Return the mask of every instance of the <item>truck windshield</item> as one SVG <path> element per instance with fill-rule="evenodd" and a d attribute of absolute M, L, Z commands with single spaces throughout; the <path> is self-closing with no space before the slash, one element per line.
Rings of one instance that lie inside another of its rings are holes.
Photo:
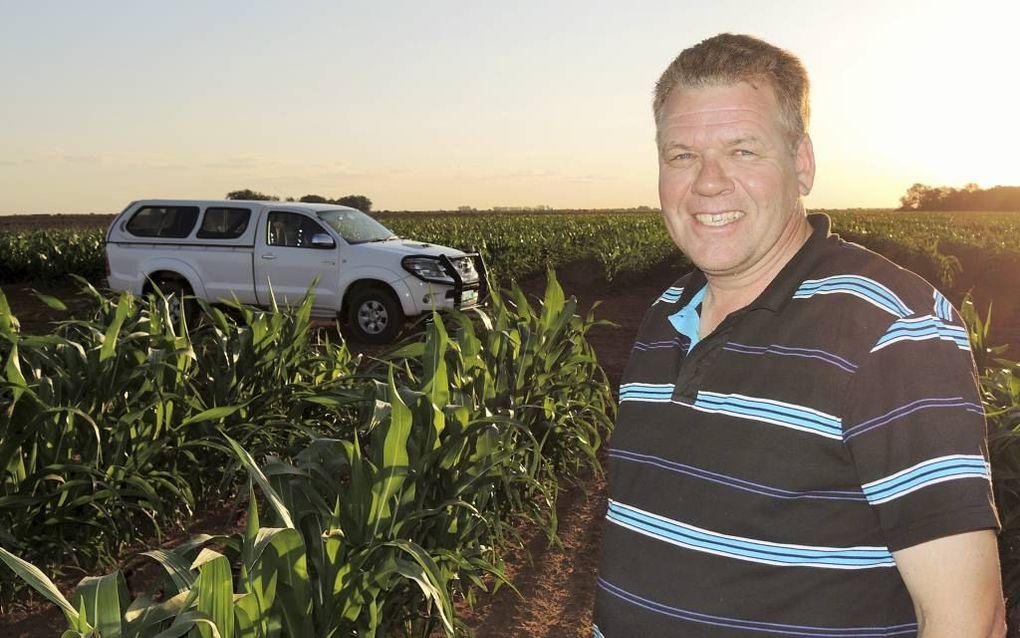
<path fill-rule="evenodd" d="M 357 244 L 378 241 L 383 241 L 396 238 L 394 233 L 371 217 L 357 209 L 339 209 L 316 212 L 318 217 L 329 225 L 349 244 Z"/>

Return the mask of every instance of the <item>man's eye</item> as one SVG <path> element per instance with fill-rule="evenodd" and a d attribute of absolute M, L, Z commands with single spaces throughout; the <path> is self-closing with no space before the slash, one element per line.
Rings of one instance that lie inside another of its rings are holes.
<path fill-rule="evenodd" d="M 693 158 L 693 154 L 688 152 L 680 152 L 682 153 L 677 153 L 673 155 L 670 159 L 670 161 L 687 161 Z"/>
<path fill-rule="evenodd" d="M 746 149 L 737 149 L 734 154 L 741 157 L 754 157 L 757 155 L 754 152 Z"/>

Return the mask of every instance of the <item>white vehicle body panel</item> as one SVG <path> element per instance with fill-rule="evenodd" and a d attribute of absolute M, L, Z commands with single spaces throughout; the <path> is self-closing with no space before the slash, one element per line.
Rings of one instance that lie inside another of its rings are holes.
<path fill-rule="evenodd" d="M 447 257 L 453 260 L 463 259 L 467 253 L 456 249 L 402 239 L 350 244 L 333 227 L 316 216 L 318 211 L 346 209 L 341 206 L 284 202 L 192 200 L 146 200 L 133 203 L 114 219 L 107 234 L 107 253 L 110 288 L 140 294 L 147 289 L 148 277 L 161 271 L 177 274 L 188 282 L 195 296 L 211 302 L 238 300 L 242 303 L 269 306 L 270 288 L 280 306 L 299 303 L 316 277 L 314 314 L 333 316 L 341 310 L 345 295 L 353 285 L 366 281 L 386 284 L 396 295 L 406 316 L 411 317 L 433 310 L 454 307 L 454 285 L 423 280 L 403 267 L 400 261 L 408 256 Z M 143 237 L 132 234 L 126 227 L 134 214 L 142 209 L 153 207 L 198 207 L 198 218 L 186 237 Z M 269 245 L 269 221 L 271 212 L 297 213 L 315 222 L 336 242 L 333 248 Z M 208 208 L 243 208 L 252 211 L 247 226 L 238 237 L 205 239 L 196 237 Z M 464 280 L 465 291 L 477 289 L 480 282 Z"/>
<path fill-rule="evenodd" d="M 316 281 L 314 305 L 315 310 L 329 310 L 339 308 L 338 263 L 337 251 L 313 250 L 302 248 L 260 245 L 256 249 L 254 264 L 256 297 L 263 304 L 269 304 L 270 296 L 274 296 L 278 304 L 292 306 L 300 303 L 312 283 Z"/>

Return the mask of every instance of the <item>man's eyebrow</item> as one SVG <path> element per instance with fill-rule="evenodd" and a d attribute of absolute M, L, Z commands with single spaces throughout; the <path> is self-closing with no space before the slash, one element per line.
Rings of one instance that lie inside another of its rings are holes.
<path fill-rule="evenodd" d="M 756 144 L 760 145 L 764 144 L 761 138 L 755 135 L 743 135 L 724 142 L 726 146 L 730 147 L 751 144 Z M 676 150 L 692 150 L 693 147 L 676 141 L 664 143 L 661 147 L 661 151 Z"/>
<path fill-rule="evenodd" d="M 758 137 L 753 135 L 747 135 L 736 138 L 727 142 L 727 146 L 738 146 L 748 144 L 762 144 L 762 140 Z"/>
<path fill-rule="evenodd" d="M 661 146 L 659 150 L 660 153 L 665 153 L 675 151 L 690 151 L 693 147 L 687 145 L 679 142 L 670 142 Z"/>

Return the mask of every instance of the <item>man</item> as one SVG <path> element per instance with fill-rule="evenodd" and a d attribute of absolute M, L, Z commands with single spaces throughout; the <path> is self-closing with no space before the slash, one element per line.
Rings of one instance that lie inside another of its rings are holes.
<path fill-rule="evenodd" d="M 663 216 L 669 235 L 697 268 L 664 293 L 647 312 L 621 383 L 618 422 L 610 447 L 610 494 L 598 580 L 594 636 L 609 638 L 783 636 L 842 637 L 907 636 L 967 638 L 1005 635 L 1005 628 L 983 414 L 965 328 L 949 302 L 921 278 L 860 247 L 831 236 L 825 215 L 806 215 L 800 198 L 810 192 L 816 170 L 808 126 L 808 76 L 792 54 L 752 37 L 721 34 L 682 52 L 659 79 L 654 100 Z"/>

